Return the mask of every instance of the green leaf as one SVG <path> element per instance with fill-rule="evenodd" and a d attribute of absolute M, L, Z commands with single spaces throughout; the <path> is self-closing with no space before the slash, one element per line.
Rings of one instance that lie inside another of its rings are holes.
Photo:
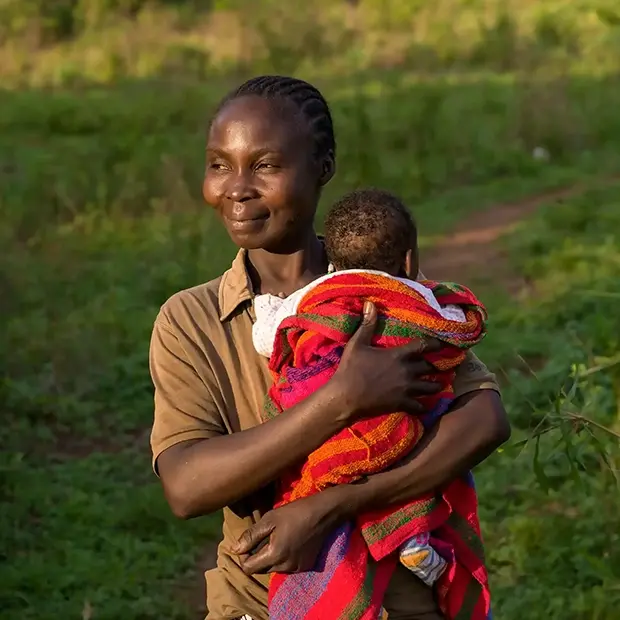
<path fill-rule="evenodd" d="M 533 467 L 536 478 L 540 486 L 547 492 L 551 489 L 550 481 L 548 477 L 540 460 L 540 435 L 535 440 L 535 446 L 533 463 Z"/>

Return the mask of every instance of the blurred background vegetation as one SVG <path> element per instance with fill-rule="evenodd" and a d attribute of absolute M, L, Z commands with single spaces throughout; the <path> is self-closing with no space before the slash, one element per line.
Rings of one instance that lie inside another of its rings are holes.
<path fill-rule="evenodd" d="M 213 278 L 227 268 L 234 250 L 200 198 L 205 130 L 210 111 L 228 89 L 254 73 L 290 73 L 318 84 L 332 105 L 339 145 L 339 173 L 326 192 L 324 203 L 358 185 L 381 185 L 404 196 L 419 221 L 429 277 L 433 277 L 432 248 L 469 222 L 501 221 L 504 205 L 559 188 L 573 188 L 535 211 L 522 202 L 526 215 L 497 239 L 494 260 L 474 240 L 444 251 L 474 255 L 467 269 L 456 261 L 451 278 L 474 284 L 491 311 L 490 334 L 479 353 L 502 379 L 505 400 L 516 429 L 513 446 L 494 456 L 477 473 L 498 620 L 616 620 L 620 601 L 619 493 L 616 480 L 620 423 L 620 351 L 617 308 L 620 297 L 620 39 L 620 8 L 615 0 L 248 0 L 0 0 L 0 405 L 3 416 L 0 467 L 0 617 L 9 620 L 198 618 L 202 612 L 201 575 L 218 535 L 218 518 L 178 524 L 170 517 L 150 469 L 148 438 L 153 395 L 147 367 L 148 339 L 157 308 L 176 290 Z"/>

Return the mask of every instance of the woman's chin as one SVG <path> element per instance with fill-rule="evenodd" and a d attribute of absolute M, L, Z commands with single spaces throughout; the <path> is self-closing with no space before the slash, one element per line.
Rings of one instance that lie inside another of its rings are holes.
<path fill-rule="evenodd" d="M 265 235 L 260 233 L 233 231 L 229 229 L 229 235 L 234 244 L 241 249 L 250 250 L 262 249 L 267 245 L 269 245 L 269 238 Z"/>
<path fill-rule="evenodd" d="M 246 250 L 263 250 L 270 253 L 277 254 L 288 254 L 299 249 L 297 242 L 291 245 L 291 231 L 271 228 L 270 230 L 265 226 L 256 229 L 250 228 L 244 230 L 227 227 L 228 232 L 231 239 L 238 248 Z"/>

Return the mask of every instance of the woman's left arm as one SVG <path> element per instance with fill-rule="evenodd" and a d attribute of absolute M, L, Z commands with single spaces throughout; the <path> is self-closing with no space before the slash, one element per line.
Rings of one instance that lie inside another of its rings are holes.
<path fill-rule="evenodd" d="M 492 389 L 481 389 L 460 396 L 454 403 L 451 411 L 442 417 L 423 437 L 412 453 L 392 469 L 369 477 L 355 484 L 337 486 L 267 513 L 259 522 L 246 531 L 235 551 L 241 554 L 248 553 L 269 537 L 269 542 L 255 554 L 244 559 L 243 568 L 248 573 L 277 572 L 295 572 L 311 568 L 328 532 L 340 524 L 366 511 L 408 501 L 448 484 L 456 477 L 472 469 L 484 460 L 510 437 L 510 426 L 499 393 Z"/>
<path fill-rule="evenodd" d="M 376 508 L 408 501 L 444 486 L 459 476 L 474 468 L 510 438 L 510 425 L 499 393 L 490 388 L 465 394 L 456 400 L 450 412 L 440 418 L 436 425 L 426 432 L 412 453 L 394 468 L 367 478 L 360 483 L 329 489 L 342 495 L 342 501 L 346 505 L 345 518 Z"/>

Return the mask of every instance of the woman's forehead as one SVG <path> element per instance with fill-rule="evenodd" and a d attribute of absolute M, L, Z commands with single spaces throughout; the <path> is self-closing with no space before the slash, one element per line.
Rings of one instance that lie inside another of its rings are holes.
<path fill-rule="evenodd" d="M 296 144 L 304 146 L 300 139 L 308 136 L 308 130 L 290 105 L 279 100 L 261 98 L 252 96 L 232 100 L 223 107 L 214 119 L 209 132 L 209 148 L 225 150 L 254 149 L 287 150 Z"/>

